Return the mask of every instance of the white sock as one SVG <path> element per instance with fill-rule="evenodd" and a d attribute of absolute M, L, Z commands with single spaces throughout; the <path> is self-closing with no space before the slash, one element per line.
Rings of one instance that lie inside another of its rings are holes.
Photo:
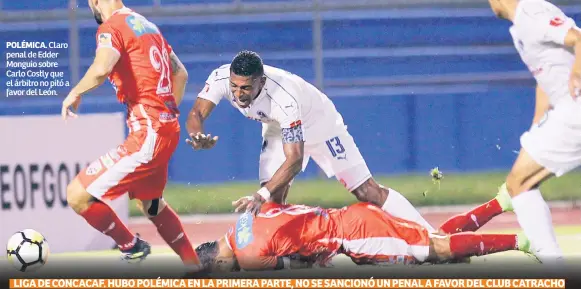
<path fill-rule="evenodd" d="M 398 192 L 394 190 L 389 188 L 389 194 L 386 201 L 382 207 L 382 210 L 396 217 L 407 220 L 412 221 L 421 225 L 427 229 L 431 233 L 435 233 L 436 231 L 423 217 L 419 212 L 405 197 Z"/>
<path fill-rule="evenodd" d="M 562 264 L 563 260 L 562 252 L 557 242 L 552 223 L 552 218 L 550 210 L 547 204 L 542 197 L 540 190 L 536 189 L 521 194 L 512 198 L 513 209 L 517 217 L 518 222 L 531 243 L 531 247 L 532 251 L 541 262 L 553 265 L 556 264 Z"/>

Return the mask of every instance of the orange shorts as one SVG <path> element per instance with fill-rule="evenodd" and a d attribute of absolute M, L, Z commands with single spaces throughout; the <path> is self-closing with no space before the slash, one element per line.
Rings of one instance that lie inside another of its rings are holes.
<path fill-rule="evenodd" d="M 113 149 L 93 162 L 79 173 L 78 178 L 88 193 L 98 199 L 106 199 L 113 200 L 127 193 L 131 199 L 150 200 L 161 198 L 167 182 L 168 168 L 170 159 L 177 147 L 180 137 L 179 124 L 167 124 L 168 128 L 156 131 L 152 128 L 146 126 L 136 131 L 131 131 L 124 143 Z"/>
<path fill-rule="evenodd" d="M 393 216 L 385 212 L 378 207 L 368 203 L 357 203 L 346 208 L 342 215 L 343 233 L 344 237 L 342 243 L 344 253 L 352 259 L 356 263 L 362 264 L 371 263 L 376 264 L 385 263 L 394 264 L 398 263 L 407 264 L 424 262 L 429 255 L 430 237 L 428 230 L 420 225 L 411 221 L 404 220 Z"/>

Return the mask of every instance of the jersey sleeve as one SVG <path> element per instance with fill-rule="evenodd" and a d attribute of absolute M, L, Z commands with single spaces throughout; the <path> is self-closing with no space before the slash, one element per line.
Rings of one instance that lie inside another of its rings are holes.
<path fill-rule="evenodd" d="M 118 53 L 120 53 L 124 50 L 123 39 L 121 34 L 119 30 L 115 29 L 114 27 L 109 24 L 101 24 L 97 32 L 96 40 L 97 44 L 97 49 L 104 48 L 104 47 L 109 48 L 114 50 Z"/>
<path fill-rule="evenodd" d="M 208 77 L 202 90 L 198 93 L 198 98 L 206 99 L 212 102 L 216 105 L 218 105 L 221 99 L 228 94 L 227 87 L 227 83 L 225 79 L 217 76 L 217 72 L 215 69 Z"/>
<path fill-rule="evenodd" d="M 272 117 L 280 124 L 282 135 L 282 139 L 283 143 L 296 143 L 305 141 L 303 130 L 301 110 L 300 106 L 297 100 L 297 96 L 300 91 L 293 85 L 289 85 L 285 87 L 282 87 L 276 91 L 277 96 L 274 102 L 275 107 L 273 109 L 275 113 Z"/>
<path fill-rule="evenodd" d="M 530 2 L 532 3 L 522 8 L 523 20 L 522 25 L 526 25 L 530 31 L 534 31 L 535 35 L 539 36 L 543 42 L 552 42 L 561 45 L 563 45 L 567 34 L 570 29 L 576 26 L 574 20 L 566 15 L 557 7 L 551 4 Z"/>

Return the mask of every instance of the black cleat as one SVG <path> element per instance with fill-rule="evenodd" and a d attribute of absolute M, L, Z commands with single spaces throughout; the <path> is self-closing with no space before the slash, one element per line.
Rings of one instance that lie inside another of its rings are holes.
<path fill-rule="evenodd" d="M 121 250 L 122 256 L 122 260 L 127 261 L 130 263 L 138 263 L 144 260 L 151 252 L 151 248 L 150 244 L 140 238 L 139 234 L 136 234 L 136 241 L 133 247 L 127 250 Z"/>

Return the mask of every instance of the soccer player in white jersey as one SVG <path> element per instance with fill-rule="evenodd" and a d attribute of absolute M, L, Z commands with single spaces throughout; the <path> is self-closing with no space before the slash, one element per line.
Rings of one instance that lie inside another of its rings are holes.
<path fill-rule="evenodd" d="M 422 225 L 434 232 L 434 230 L 405 197 L 393 189 L 384 187 L 375 182 L 352 137 L 347 130 L 342 117 L 328 97 L 312 85 L 298 76 L 284 70 L 263 64 L 259 55 L 250 51 L 242 51 L 236 55 L 231 64 L 226 64 L 212 71 L 188 116 L 186 126 L 191 138 L 186 141 L 196 149 L 208 149 L 215 145 L 217 138 L 204 133 L 203 122 L 223 97 L 246 117 L 262 122 L 262 133 L 263 141 L 259 164 L 259 179 L 261 188 L 251 196 L 242 198 L 233 203 L 237 211 L 245 210 L 256 213 L 267 199 L 284 204 L 288 190 L 296 175 L 305 169 L 310 157 L 323 169 L 328 177 L 334 176 L 359 200 L 373 203 L 395 216 L 413 221 Z"/>
<path fill-rule="evenodd" d="M 559 265 L 563 264 L 563 256 L 555 236 L 550 211 L 538 188 L 542 182 L 553 176 L 559 177 L 581 165 L 581 100 L 578 99 L 581 80 L 581 32 L 573 20 L 563 13 L 559 8 L 544 0 L 489 0 L 493 12 L 499 17 L 513 22 L 510 30 L 515 46 L 523 61 L 532 73 L 537 82 L 537 107 L 545 105 L 548 110 L 543 119 L 521 136 L 521 149 L 519 155 L 506 179 L 507 189 L 512 198 L 512 205 L 520 225 L 530 240 L 534 253 L 541 262 L 549 264 Z"/>

